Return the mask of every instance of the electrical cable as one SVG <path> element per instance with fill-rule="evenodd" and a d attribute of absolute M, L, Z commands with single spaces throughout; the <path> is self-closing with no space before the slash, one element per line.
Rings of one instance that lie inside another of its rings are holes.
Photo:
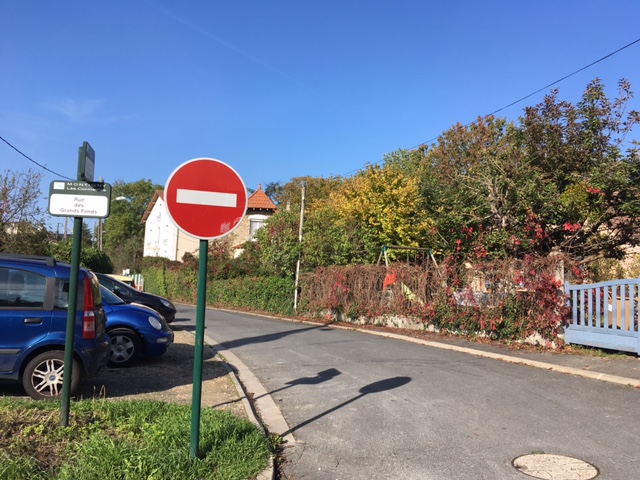
<path fill-rule="evenodd" d="M 54 174 L 65 179 L 73 181 L 74 179 L 65 176 L 58 173 L 39 163 L 28 156 L 1 136 L 0 135 L 0 140 L 1 140 L 18 153 L 24 157 L 28 160 L 44 170 Z"/>
<path fill-rule="evenodd" d="M 639 42 L 640 42 L 640 37 L 626 45 L 579 69 L 539 89 L 488 114 L 483 116 L 490 116 L 495 114 L 527 99 L 536 94 L 553 86 L 602 61 L 626 49 Z M 69 180 L 73 180 L 71 178 L 61 175 L 32 159 L 10 143 L 0 135 L 0 139 L 25 158 L 41 168 L 49 172 Z M 420 147 L 428 144 L 436 140 L 440 137 L 438 136 L 421 143 L 409 149 L 410 150 L 414 150 Z M 340 176 L 346 176 L 360 170 L 358 169 L 346 173 Z M 474 122 L 469 122 L 463 126 L 467 127 Z M 382 163 L 380 162 L 375 162 L 375 164 Z"/>
<path fill-rule="evenodd" d="M 633 45 L 640 42 L 640 37 L 632 42 L 624 46 L 577 70 L 545 86 L 523 97 L 484 116 L 491 116 L 516 104 L 531 97 L 532 96 L 557 84 L 567 79 L 608 58 Z M 411 148 L 411 151 L 415 149 L 437 140 L 438 137 L 436 137 Z M 467 127 L 474 122 L 470 122 L 463 126 Z"/>
<path fill-rule="evenodd" d="M 640 37 L 626 45 L 577 70 L 539 89 L 490 113 L 483 116 L 485 117 L 493 115 L 525 100 L 540 92 L 549 88 L 589 68 L 594 65 L 601 62 L 610 57 L 626 49 L 639 42 L 640 42 Z M 438 136 L 421 143 L 409 149 L 409 150 L 413 150 L 429 144 L 439 138 Z M 353 170 L 342 175 L 345 176 L 360 171 L 360 169 Z M 473 122 L 469 122 L 463 126 L 466 127 L 470 126 Z M 379 161 L 373 164 L 380 164 L 383 160 Z"/>

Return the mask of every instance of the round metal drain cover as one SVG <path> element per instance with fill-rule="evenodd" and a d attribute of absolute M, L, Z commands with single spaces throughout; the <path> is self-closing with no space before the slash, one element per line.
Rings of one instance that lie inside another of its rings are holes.
<path fill-rule="evenodd" d="M 584 461 L 566 456 L 540 453 L 520 456 L 513 460 L 513 466 L 518 470 L 526 475 L 537 479 L 554 480 L 588 480 L 595 479 L 599 474 L 598 468 Z"/>

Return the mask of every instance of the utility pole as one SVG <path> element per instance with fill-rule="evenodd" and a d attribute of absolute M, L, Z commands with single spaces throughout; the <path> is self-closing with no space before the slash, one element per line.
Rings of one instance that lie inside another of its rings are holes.
<path fill-rule="evenodd" d="M 294 304 L 294 309 L 297 313 L 298 299 L 298 292 L 299 276 L 301 260 L 301 255 L 302 249 L 301 247 L 303 235 L 303 227 L 305 204 L 305 183 L 303 182 L 302 184 L 300 220 L 299 227 L 299 238 L 300 250 L 296 266 L 295 281 Z"/>

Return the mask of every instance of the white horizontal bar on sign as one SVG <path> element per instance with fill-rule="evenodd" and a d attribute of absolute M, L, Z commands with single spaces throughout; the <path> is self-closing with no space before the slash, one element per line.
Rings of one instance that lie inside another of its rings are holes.
<path fill-rule="evenodd" d="M 177 189 L 177 193 L 176 202 L 179 203 L 200 205 L 222 207 L 230 207 L 235 208 L 237 205 L 237 194 L 205 191 L 181 189 Z"/>

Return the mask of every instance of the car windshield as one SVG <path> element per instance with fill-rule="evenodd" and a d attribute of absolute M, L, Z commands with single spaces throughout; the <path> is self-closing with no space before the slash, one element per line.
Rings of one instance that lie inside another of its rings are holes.
<path fill-rule="evenodd" d="M 110 305 L 119 305 L 127 303 L 125 302 L 119 297 L 103 286 L 101 286 L 101 288 L 102 298 L 104 302 Z"/>

